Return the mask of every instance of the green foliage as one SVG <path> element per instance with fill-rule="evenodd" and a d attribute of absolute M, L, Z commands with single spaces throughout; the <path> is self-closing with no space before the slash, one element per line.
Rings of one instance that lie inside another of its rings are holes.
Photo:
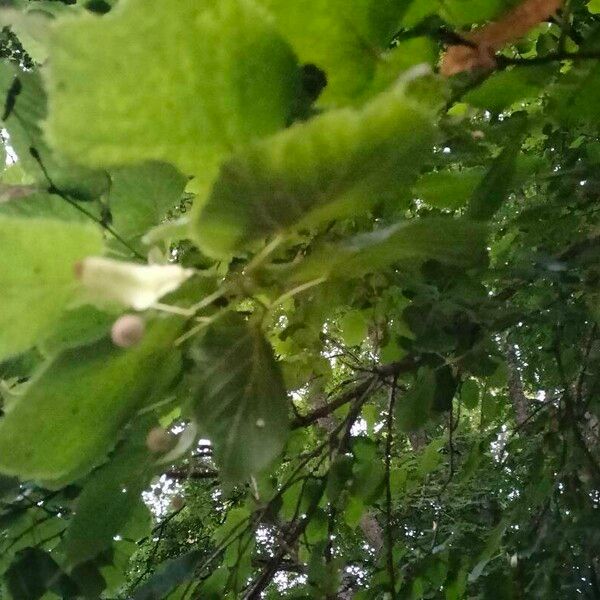
<path fill-rule="evenodd" d="M 87 224 L 62 223 L 58 221 L 46 219 L 22 219 L 0 215 L 0 242 L 6 250 L 0 259 L 0 277 L 3 282 L 3 292 L 0 301 L 0 359 L 5 359 L 28 349 L 50 332 L 55 322 L 76 294 L 77 286 L 75 275 L 75 266 L 78 261 L 88 255 L 102 252 L 101 238 L 96 228 Z"/>
<path fill-rule="evenodd" d="M 37 479 L 56 486 L 74 481 L 100 462 L 114 444 L 116 435 L 140 407 L 151 400 L 153 394 L 159 394 L 177 373 L 179 364 L 177 355 L 167 355 L 180 328 L 176 322 L 168 320 L 155 324 L 138 347 L 128 351 L 117 349 L 107 340 L 65 351 L 42 366 L 19 398 L 15 399 L 8 407 L 6 415 L 0 424 L 0 468 L 3 472 L 19 476 L 24 479 Z"/>
<path fill-rule="evenodd" d="M 0 185 L 0 596 L 16 600 L 66 598 L 162 599 L 321 598 L 462 600 L 595 598 L 599 596 L 600 382 L 599 66 L 597 2 L 574 0 L 499 52 L 486 69 L 444 78 L 436 72 L 447 46 L 505 14 L 519 0 L 304 0 L 79 0 L 71 2 L 11 0 L 0 16 L 0 93 L 3 98 Z"/>
<path fill-rule="evenodd" d="M 204 333 L 203 338 L 191 352 L 194 361 L 192 410 L 206 435 L 215 442 L 215 454 L 225 484 L 239 482 L 260 471 L 270 464 L 283 447 L 288 427 L 288 405 L 285 388 L 271 349 L 256 324 L 245 324 L 242 318 L 232 315 L 227 315 Z"/>
<path fill-rule="evenodd" d="M 377 97 L 360 110 L 342 109 L 325 113 L 305 123 L 301 123 L 253 145 L 239 156 L 225 163 L 206 203 L 200 204 L 195 216 L 196 236 L 202 248 L 213 255 L 226 255 L 270 234 L 287 232 L 291 227 L 313 226 L 327 220 L 363 212 L 372 202 L 393 198 L 414 179 L 433 142 L 435 134 L 431 119 L 432 106 L 407 97 L 404 83 Z M 240 205 L 239 197 L 246 198 Z"/>
<path fill-rule="evenodd" d="M 70 566 L 77 565 L 94 558 L 111 545 L 114 537 L 122 532 L 124 526 L 131 518 L 148 511 L 141 501 L 141 494 L 150 481 L 152 473 L 152 456 L 145 443 L 149 422 L 143 419 L 140 423 L 134 424 L 128 432 L 128 438 L 121 443 L 108 462 L 94 471 L 86 481 L 84 489 L 78 498 L 76 512 L 68 526 L 62 544 L 62 549 Z M 107 506 L 105 498 L 112 498 Z"/>
<path fill-rule="evenodd" d="M 402 5 L 391 0 L 358 0 L 349 5 L 342 0 L 327 1 L 323 0 L 310 0 L 302 4 L 292 3 L 281 0 L 260 0 L 276 18 L 278 27 L 290 42 L 303 63 L 313 63 L 326 71 L 328 78 L 328 85 L 323 98 L 324 102 L 346 102 L 361 94 L 375 76 L 378 60 L 385 60 L 385 54 L 398 28 L 401 16 L 405 9 Z"/>
<path fill-rule="evenodd" d="M 428 367 L 424 367 L 419 370 L 415 381 L 408 393 L 404 395 L 401 401 L 398 405 L 397 418 L 399 428 L 404 432 L 417 430 L 423 427 L 428 420 L 433 407 L 436 383 L 435 372 Z"/>
<path fill-rule="evenodd" d="M 55 28 L 50 51 L 51 67 L 48 79 L 51 106 L 47 129 L 49 137 L 66 155 L 95 167 L 152 160 L 171 162 L 185 172 L 197 176 L 200 185 L 208 182 L 224 156 L 248 141 L 284 126 L 290 115 L 298 84 L 298 76 L 292 51 L 274 29 L 267 16 L 250 1 L 201 2 L 173 0 L 169 2 L 127 2 L 103 19 L 87 15 L 75 20 L 65 19 Z"/>
<path fill-rule="evenodd" d="M 141 237 L 153 227 L 161 223 L 171 209 L 175 208 L 184 190 L 186 182 L 184 177 L 168 164 L 152 163 L 135 167 L 116 169 L 111 172 L 111 185 L 108 204 L 114 227 L 120 234 L 129 239 L 136 239 Z"/>

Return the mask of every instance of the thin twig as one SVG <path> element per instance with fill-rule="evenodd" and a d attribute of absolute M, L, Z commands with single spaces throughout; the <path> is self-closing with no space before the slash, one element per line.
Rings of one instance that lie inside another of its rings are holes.
<path fill-rule="evenodd" d="M 393 378 L 390 393 L 386 428 L 387 432 L 385 455 L 386 500 L 386 553 L 390 590 L 392 600 L 396 599 L 396 578 L 393 553 L 392 512 L 391 471 L 391 459 L 393 444 L 394 432 L 393 428 L 394 424 L 394 411 L 396 402 L 397 388 L 397 374 Z"/>
<path fill-rule="evenodd" d="M 49 185 L 48 193 L 58 196 L 74 208 L 108 232 L 135 256 L 139 260 L 145 261 L 145 257 L 143 256 L 121 236 L 109 225 L 100 218 L 95 215 L 82 206 L 59 188 L 55 184 L 49 174 L 43 162 L 39 153 L 36 148 L 32 146 L 29 150 L 31 155 L 38 164 L 43 174 Z"/>

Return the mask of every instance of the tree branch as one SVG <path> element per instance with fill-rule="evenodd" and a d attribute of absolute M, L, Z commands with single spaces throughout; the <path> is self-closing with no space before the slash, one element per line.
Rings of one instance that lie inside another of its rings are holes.
<path fill-rule="evenodd" d="M 321 407 L 306 415 L 302 416 L 298 416 L 292 421 L 291 426 L 292 430 L 309 426 L 321 419 L 328 416 L 343 406 L 364 395 L 369 389 L 375 381 L 392 377 L 397 377 L 402 374 L 410 371 L 419 365 L 419 359 L 415 357 L 408 357 L 400 361 L 373 368 L 374 375 L 364 380 L 355 387 L 342 394 L 335 400 L 326 405 Z"/>

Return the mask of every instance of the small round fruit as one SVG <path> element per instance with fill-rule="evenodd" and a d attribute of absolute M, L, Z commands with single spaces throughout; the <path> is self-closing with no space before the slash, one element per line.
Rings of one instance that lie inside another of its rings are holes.
<path fill-rule="evenodd" d="M 151 452 L 158 454 L 163 454 L 169 451 L 173 448 L 176 441 L 175 436 L 166 430 L 160 427 L 157 427 L 150 430 L 146 438 L 146 445 Z"/>
<path fill-rule="evenodd" d="M 138 344 L 143 338 L 145 331 L 145 324 L 143 319 L 136 315 L 129 314 L 122 316 L 114 322 L 111 331 L 111 339 L 116 346 L 123 348 L 129 348 Z"/>

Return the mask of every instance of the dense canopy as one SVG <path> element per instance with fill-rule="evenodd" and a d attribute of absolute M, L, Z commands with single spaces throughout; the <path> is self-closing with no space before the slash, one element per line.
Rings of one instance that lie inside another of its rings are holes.
<path fill-rule="evenodd" d="M 7 0 L 0 6 L 0 82 L 3 162 L 0 179 L 0 597 L 21 600 L 69 598 L 159 600 L 262 598 L 495 600 L 600 598 L 600 4 L 599 0 Z"/>

